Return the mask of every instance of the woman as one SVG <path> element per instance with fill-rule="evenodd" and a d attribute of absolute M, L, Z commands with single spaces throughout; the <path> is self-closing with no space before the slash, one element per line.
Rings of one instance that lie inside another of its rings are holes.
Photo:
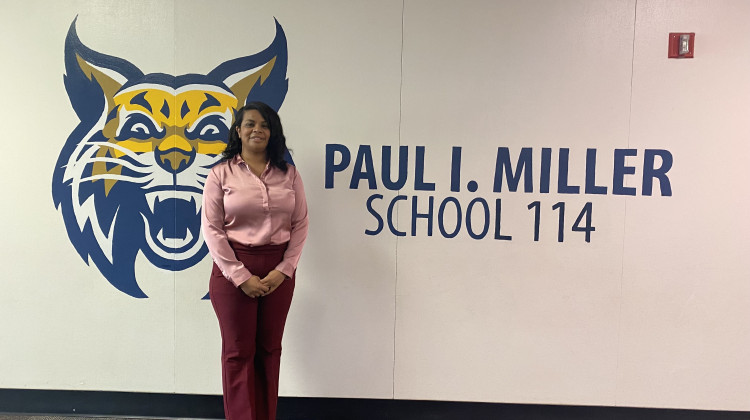
<path fill-rule="evenodd" d="M 222 372 L 225 415 L 228 420 L 243 419 L 276 419 L 282 335 L 293 292 L 296 268 L 307 235 L 308 225 L 306 201 L 302 181 L 295 167 L 286 163 L 284 158 L 288 150 L 278 114 L 265 103 L 252 102 L 237 110 L 222 161 L 210 170 L 204 188 L 202 218 L 203 234 L 214 262 L 209 289 L 210 298 L 219 322 L 222 339 Z"/>

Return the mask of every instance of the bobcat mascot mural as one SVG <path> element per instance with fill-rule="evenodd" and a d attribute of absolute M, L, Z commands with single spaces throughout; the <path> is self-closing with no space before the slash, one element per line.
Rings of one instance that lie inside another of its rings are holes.
<path fill-rule="evenodd" d="M 218 162 L 225 147 L 234 111 L 249 101 L 263 101 L 278 111 L 288 90 L 286 40 L 282 27 L 276 21 L 276 35 L 271 44 L 261 52 L 222 63 L 206 75 L 190 74 L 175 76 L 161 73 L 145 74 L 128 61 L 94 51 L 82 44 L 77 35 L 75 19 L 71 24 L 65 43 L 65 69 L 64 84 L 73 108 L 80 121 L 63 146 L 54 171 L 52 191 L 55 206 L 61 210 L 70 241 L 86 263 L 91 259 L 102 274 L 117 289 L 136 298 L 147 297 L 138 284 L 135 274 L 135 260 L 140 251 L 154 266 L 171 271 L 183 270 L 193 266 L 208 254 L 200 230 L 200 217 L 203 185 L 210 168 Z"/>

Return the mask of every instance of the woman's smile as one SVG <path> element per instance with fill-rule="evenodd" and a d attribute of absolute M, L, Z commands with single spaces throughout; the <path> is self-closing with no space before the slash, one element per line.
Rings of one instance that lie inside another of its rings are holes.
<path fill-rule="evenodd" d="M 239 136 L 244 150 L 251 153 L 265 152 L 270 134 L 270 129 L 268 124 L 261 114 L 256 110 L 252 109 L 244 112 L 242 123 L 236 130 Z"/>

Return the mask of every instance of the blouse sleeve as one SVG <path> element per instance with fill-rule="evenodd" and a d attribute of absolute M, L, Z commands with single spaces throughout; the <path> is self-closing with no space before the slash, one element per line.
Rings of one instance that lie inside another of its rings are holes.
<path fill-rule="evenodd" d="M 229 243 L 224 227 L 225 214 L 223 201 L 224 193 L 219 176 L 216 173 L 216 167 L 209 172 L 204 188 L 201 219 L 202 223 L 202 232 L 212 258 L 225 277 L 237 286 L 248 280 L 252 275 L 248 269 L 239 261 Z"/>
<path fill-rule="evenodd" d="M 281 272 L 288 277 L 292 277 L 297 267 L 308 232 L 308 214 L 306 198 L 302 180 L 297 171 L 296 167 L 290 167 L 290 170 L 294 170 L 293 187 L 295 199 L 295 205 L 291 217 L 291 226 L 290 239 L 282 261 L 276 266 L 276 270 Z"/>

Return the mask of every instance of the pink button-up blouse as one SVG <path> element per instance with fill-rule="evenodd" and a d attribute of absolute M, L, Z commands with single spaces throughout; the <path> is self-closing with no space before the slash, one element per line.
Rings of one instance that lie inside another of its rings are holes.
<path fill-rule="evenodd" d="M 203 193 L 202 216 L 202 231 L 211 256 L 226 278 L 238 286 L 254 275 L 237 259 L 229 241 L 251 246 L 288 243 L 283 259 L 275 268 L 290 278 L 296 269 L 308 231 L 307 205 L 302 181 L 295 166 L 289 165 L 286 173 L 268 164 L 260 177 L 256 176 L 238 155 L 214 166 L 207 177 Z"/>

